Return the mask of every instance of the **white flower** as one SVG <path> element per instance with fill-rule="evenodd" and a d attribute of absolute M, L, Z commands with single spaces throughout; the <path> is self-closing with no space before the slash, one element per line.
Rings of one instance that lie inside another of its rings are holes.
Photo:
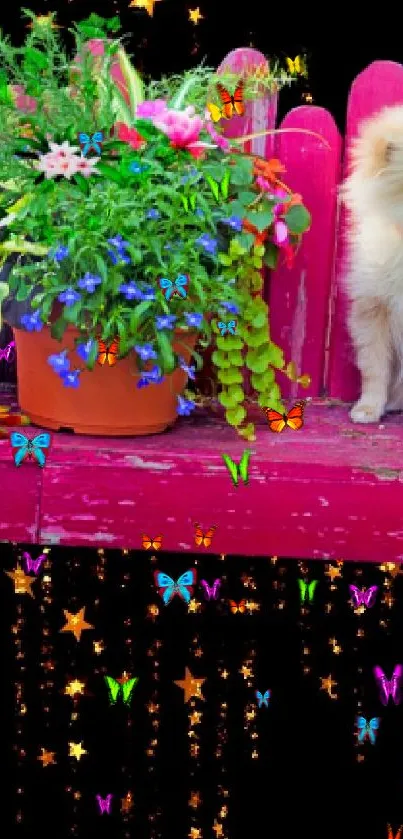
<path fill-rule="evenodd" d="M 49 142 L 49 146 L 52 154 L 58 157 L 69 157 L 75 154 L 79 151 L 79 147 L 75 146 L 70 146 L 69 141 L 65 141 L 61 144 L 57 144 L 53 142 Z"/>
<path fill-rule="evenodd" d="M 76 160 L 77 172 L 81 173 L 83 176 L 88 177 L 96 172 L 95 167 L 100 159 L 99 157 L 87 158 L 82 155 L 79 158 L 77 155 Z"/>

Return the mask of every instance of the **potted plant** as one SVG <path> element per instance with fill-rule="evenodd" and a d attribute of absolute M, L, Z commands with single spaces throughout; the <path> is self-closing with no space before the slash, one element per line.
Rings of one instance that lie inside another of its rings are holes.
<path fill-rule="evenodd" d="M 143 98 L 142 84 L 117 39 L 110 39 L 111 23 L 98 18 L 91 31 L 88 21 L 75 27 L 76 57 L 74 64 L 65 53 L 58 30 L 29 14 L 33 25 L 23 48 L 16 50 L 0 35 L 0 223 L 8 233 L 0 245 L 3 264 L 13 254 L 15 263 L 8 279 L 13 307 L 25 306 L 15 326 L 18 362 L 18 387 L 20 407 L 39 425 L 56 429 L 66 427 L 84 433 L 131 435 L 159 432 L 194 409 L 194 401 L 182 391 L 203 362 L 195 346 L 215 343 L 213 358 L 221 388 L 219 397 L 229 423 L 251 440 L 254 425 L 248 421 L 242 369 L 248 368 L 260 406 L 280 407 L 281 399 L 274 372 L 285 367 L 281 350 L 270 341 L 267 304 L 260 298 L 262 265 L 274 267 L 280 254 L 290 261 L 310 218 L 300 199 L 278 183 L 279 163 L 260 161 L 243 154 L 220 135 L 207 116 L 188 104 L 193 77 L 189 75 L 172 100 Z M 116 64 L 121 71 L 123 86 L 116 85 Z"/>

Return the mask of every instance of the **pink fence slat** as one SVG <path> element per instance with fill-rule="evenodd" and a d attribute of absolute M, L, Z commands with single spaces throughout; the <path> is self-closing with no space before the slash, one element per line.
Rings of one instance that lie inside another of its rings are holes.
<path fill-rule="evenodd" d="M 271 129 L 275 127 L 277 109 L 278 93 L 273 93 L 262 96 L 253 101 L 247 101 L 245 105 L 245 113 L 243 117 L 235 116 L 229 121 L 223 121 L 223 133 L 227 138 L 238 137 Z M 247 47 L 236 49 L 230 52 L 218 67 L 217 74 L 227 72 L 242 75 L 262 65 L 269 66 L 266 58 L 260 51 Z M 264 156 L 266 145 L 266 137 L 255 139 L 244 144 L 244 150 L 251 153 Z"/>
<path fill-rule="evenodd" d="M 313 106 L 302 106 L 292 110 L 282 122 L 281 128 L 303 129 L 318 133 L 326 142 L 308 133 L 286 133 L 276 135 L 276 156 L 285 166 L 284 180 L 293 191 L 302 195 L 304 203 L 312 215 L 311 229 L 306 234 L 292 270 L 283 265 L 269 277 L 270 324 L 272 339 L 284 349 L 286 361 L 295 361 L 298 374 L 309 374 L 312 380 L 309 389 L 303 389 L 296 383 L 292 383 L 285 377 L 281 377 L 281 386 L 284 397 L 317 396 L 322 392 L 325 345 L 334 250 L 337 185 L 340 171 L 341 139 L 333 118 L 325 109 Z"/>
<path fill-rule="evenodd" d="M 331 397 L 352 401 L 358 398 L 360 384 L 359 375 L 353 360 L 353 353 L 346 325 L 346 320 L 348 300 L 344 290 L 344 281 L 347 269 L 348 257 L 348 248 L 347 243 L 349 223 L 349 214 L 342 208 L 340 214 L 337 236 L 336 270 L 334 276 L 332 292 L 332 326 L 330 336 L 329 372 L 326 390 Z M 403 104 L 403 66 L 392 61 L 375 61 L 359 74 L 352 85 L 348 102 L 345 146 L 344 175 L 348 173 L 350 164 L 349 153 L 351 142 L 357 135 L 362 121 L 374 115 L 384 107 Z"/>

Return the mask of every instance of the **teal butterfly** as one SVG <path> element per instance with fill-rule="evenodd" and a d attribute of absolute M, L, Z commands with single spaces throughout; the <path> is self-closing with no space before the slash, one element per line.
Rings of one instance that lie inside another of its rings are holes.
<path fill-rule="evenodd" d="M 51 437 L 49 433 L 42 433 L 30 439 L 20 432 L 11 432 L 10 437 L 11 446 L 18 451 L 13 452 L 13 458 L 16 466 L 20 466 L 25 459 L 30 460 L 36 459 L 40 467 L 44 467 L 46 460 L 46 455 L 43 449 L 48 449 L 50 445 Z"/>
<path fill-rule="evenodd" d="M 380 718 L 372 718 L 368 721 L 362 716 L 358 716 L 356 720 L 356 724 L 358 729 L 358 742 L 361 743 L 365 741 L 367 737 L 374 746 L 376 739 L 376 735 L 378 731 L 380 724 Z"/>
<path fill-rule="evenodd" d="M 218 328 L 222 337 L 223 336 L 228 332 L 230 334 L 235 335 L 237 323 L 236 320 L 232 320 L 226 323 L 224 322 L 218 322 Z"/>
<path fill-rule="evenodd" d="M 248 469 L 249 467 L 249 462 L 251 454 L 251 450 L 245 449 L 240 460 L 239 465 L 235 463 L 230 456 L 226 454 L 222 454 L 222 458 L 230 473 L 234 485 L 238 486 L 240 478 L 247 486 L 249 479 Z"/>
<path fill-rule="evenodd" d="M 85 133 L 79 133 L 78 137 L 80 145 L 82 149 L 82 153 L 85 157 L 91 150 L 100 156 L 102 152 L 102 148 L 101 145 L 104 139 L 104 135 L 103 132 L 96 132 L 92 135 Z"/>
<path fill-rule="evenodd" d="M 318 580 L 313 580 L 309 583 L 305 583 L 303 579 L 298 579 L 298 583 L 300 591 L 301 604 L 308 600 L 311 604 L 313 602 L 315 590 L 318 582 Z"/>
<path fill-rule="evenodd" d="M 261 708 L 264 704 L 264 706 L 269 707 L 269 702 L 271 694 L 271 690 L 267 689 L 263 695 L 260 691 L 256 690 L 255 693 L 256 698 L 258 703 L 258 708 Z"/>
<path fill-rule="evenodd" d="M 104 676 L 108 688 L 110 703 L 115 704 L 120 694 L 124 703 L 128 705 L 130 702 L 133 691 L 140 677 L 136 677 L 126 680 L 128 681 L 122 683 L 109 676 Z"/>

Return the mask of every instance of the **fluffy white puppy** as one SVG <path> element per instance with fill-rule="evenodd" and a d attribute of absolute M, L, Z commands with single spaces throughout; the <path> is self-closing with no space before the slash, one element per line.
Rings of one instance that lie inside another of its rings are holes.
<path fill-rule="evenodd" d="M 386 410 L 403 410 L 403 106 L 385 109 L 363 124 L 352 151 L 352 173 L 342 186 L 341 195 L 352 215 L 349 255 L 350 263 L 347 284 L 351 305 L 349 316 L 349 326 L 356 354 L 356 362 L 361 374 L 361 396 L 350 412 L 351 420 L 360 423 L 378 422 Z"/>

